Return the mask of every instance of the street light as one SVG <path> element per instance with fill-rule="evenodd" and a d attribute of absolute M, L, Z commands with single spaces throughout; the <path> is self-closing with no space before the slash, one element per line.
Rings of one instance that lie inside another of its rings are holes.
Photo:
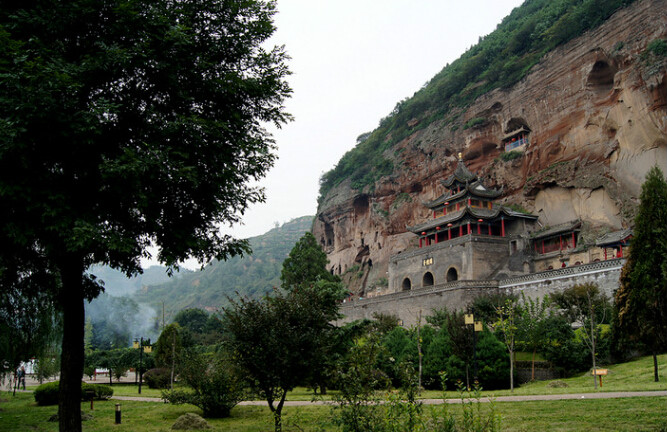
<path fill-rule="evenodd" d="M 471 312 L 464 315 L 464 322 L 466 326 L 471 325 L 473 326 L 473 353 L 474 375 L 474 381 L 478 380 L 477 360 L 476 355 L 476 332 L 483 332 L 483 326 L 481 321 L 475 321 L 474 316 L 474 308 Z"/>
<path fill-rule="evenodd" d="M 133 348 L 140 348 L 140 363 L 138 371 L 139 373 L 138 394 L 141 394 L 142 381 L 143 375 L 143 354 L 144 352 L 148 353 L 152 352 L 152 348 L 150 344 L 150 339 L 147 340 L 148 345 L 144 346 L 144 340 L 142 336 L 139 340 L 135 337 L 133 344 Z M 135 376 L 136 378 L 136 373 Z"/>

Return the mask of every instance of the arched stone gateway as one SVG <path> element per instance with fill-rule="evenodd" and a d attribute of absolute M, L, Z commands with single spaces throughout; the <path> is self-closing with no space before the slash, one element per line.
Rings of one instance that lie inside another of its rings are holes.
<path fill-rule="evenodd" d="M 447 282 L 450 282 L 458 280 L 458 274 L 457 270 L 453 267 L 452 267 L 447 271 L 446 278 Z"/>
<path fill-rule="evenodd" d="M 402 290 L 405 291 L 411 290 L 412 286 L 411 282 L 409 278 L 405 278 L 402 283 Z"/>
<path fill-rule="evenodd" d="M 433 286 L 434 284 L 434 277 L 432 273 L 430 272 L 426 272 L 423 277 L 422 286 L 426 287 L 429 286 Z"/>

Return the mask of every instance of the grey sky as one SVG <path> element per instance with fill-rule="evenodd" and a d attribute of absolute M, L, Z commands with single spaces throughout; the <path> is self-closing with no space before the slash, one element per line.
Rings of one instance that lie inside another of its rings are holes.
<path fill-rule="evenodd" d="M 448 63 L 452 62 L 478 41 L 479 37 L 490 33 L 511 10 L 521 4 L 523 0 L 471 0 L 465 1 L 435 0 L 278 0 L 278 13 L 275 17 L 277 31 L 272 39 L 273 45 L 284 45 L 291 58 L 289 66 L 293 74 L 288 78 L 294 93 L 285 105 L 295 120 L 274 133 L 279 159 L 266 178 L 259 183 L 266 188 L 267 201 L 252 208 L 244 215 L 244 225 L 224 229 L 240 238 L 256 236 L 270 230 L 276 221 L 280 223 L 316 212 L 320 175 L 334 167 L 343 154 L 354 147 L 357 135 L 373 130 L 400 100 L 411 96 Z"/>

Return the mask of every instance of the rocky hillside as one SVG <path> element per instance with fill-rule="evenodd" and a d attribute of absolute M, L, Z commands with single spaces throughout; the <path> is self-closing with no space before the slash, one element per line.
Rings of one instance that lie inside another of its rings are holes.
<path fill-rule="evenodd" d="M 392 142 L 382 153 L 382 159 L 393 169 L 381 171 L 364 185 L 352 176 L 330 185 L 321 198 L 313 232 L 327 252 L 332 271 L 343 276 L 353 290 L 362 295 L 381 291 L 386 284 L 389 256 L 416 246 L 416 239 L 405 227 L 423 222 L 429 215 L 422 202 L 434 199 L 445 191 L 441 183 L 456 168 L 457 154 L 462 153 L 466 165 L 491 186 L 503 188 L 502 204 L 518 206 L 538 216 L 541 225 L 550 226 L 580 218 L 591 231 L 600 232 L 622 229 L 631 225 L 644 175 L 652 165 L 667 166 L 667 0 L 639 0 L 618 10 L 600 25 L 548 51 L 514 85 L 485 92 L 470 102 L 441 113 L 430 111 L 410 119 L 399 126 L 410 132 L 397 142 L 391 130 L 373 133 L 385 133 L 378 142 Z M 521 130 L 529 143 L 520 152 L 505 152 L 505 145 Z M 466 86 L 471 91 L 484 86 L 485 80 Z"/>

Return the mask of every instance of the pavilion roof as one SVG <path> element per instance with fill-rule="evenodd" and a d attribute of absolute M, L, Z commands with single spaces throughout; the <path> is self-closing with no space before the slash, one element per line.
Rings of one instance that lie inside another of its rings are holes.
<path fill-rule="evenodd" d="M 455 194 L 447 193 L 444 194 L 432 201 L 427 202 L 423 202 L 423 205 L 429 208 L 438 207 L 448 201 L 453 201 L 464 198 L 468 195 L 485 198 L 498 198 L 503 192 L 502 187 L 500 190 L 494 189 L 489 189 L 484 186 L 480 180 L 476 180 L 475 182 L 466 184 L 464 188 L 459 192 Z"/>
<path fill-rule="evenodd" d="M 471 183 L 477 179 L 477 175 L 470 171 L 465 164 L 462 159 L 462 155 L 459 154 L 459 158 L 456 169 L 452 175 L 451 175 L 441 183 L 449 188 L 456 182 L 463 184 L 467 183 Z"/>
<path fill-rule="evenodd" d="M 556 225 L 547 229 L 540 231 L 536 232 L 531 235 L 532 239 L 538 239 L 545 238 L 553 236 L 560 234 L 574 231 L 580 229 L 581 225 L 581 220 L 576 220 Z"/>
<path fill-rule="evenodd" d="M 468 219 L 478 219 L 491 220 L 496 219 L 500 216 L 506 216 L 511 219 L 514 218 L 537 219 L 537 216 L 517 212 L 505 207 L 497 207 L 493 209 L 466 207 L 460 210 L 428 221 L 424 223 L 413 226 L 407 227 L 408 230 L 416 234 L 434 229 L 439 226 L 444 229 L 448 223 L 452 223 Z"/>
<path fill-rule="evenodd" d="M 607 234 L 596 239 L 596 246 L 601 246 L 612 245 L 621 243 L 633 234 L 633 229 L 626 229 L 619 231 L 611 232 Z"/>

